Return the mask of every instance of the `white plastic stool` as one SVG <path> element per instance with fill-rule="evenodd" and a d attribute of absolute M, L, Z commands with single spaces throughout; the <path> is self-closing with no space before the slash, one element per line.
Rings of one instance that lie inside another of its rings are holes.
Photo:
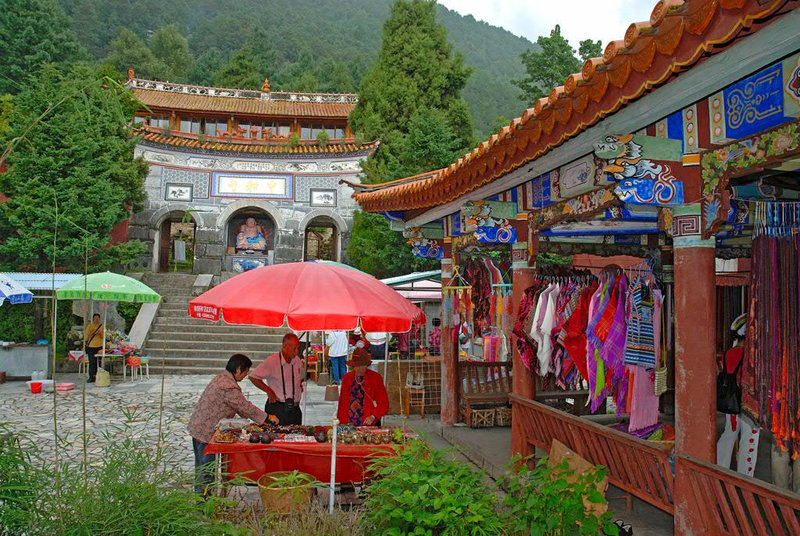
<path fill-rule="evenodd" d="M 89 361 L 87 358 L 84 358 L 79 360 L 79 369 L 78 374 L 88 375 Z"/>
<path fill-rule="evenodd" d="M 126 373 L 129 367 L 130 369 L 131 381 L 135 381 L 137 376 L 141 376 L 141 360 L 136 364 L 129 363 L 130 357 L 126 358 L 125 359 L 123 367 L 123 377 L 125 381 L 127 375 Z"/>

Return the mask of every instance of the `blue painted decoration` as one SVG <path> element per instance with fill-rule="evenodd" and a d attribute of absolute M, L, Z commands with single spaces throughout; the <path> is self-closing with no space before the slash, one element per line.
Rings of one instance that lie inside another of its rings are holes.
<path fill-rule="evenodd" d="M 727 136 L 732 139 L 747 137 L 781 124 L 789 120 L 784 114 L 784 101 L 782 64 L 778 63 L 729 86 L 723 92 L 725 107 L 725 117 Z"/>

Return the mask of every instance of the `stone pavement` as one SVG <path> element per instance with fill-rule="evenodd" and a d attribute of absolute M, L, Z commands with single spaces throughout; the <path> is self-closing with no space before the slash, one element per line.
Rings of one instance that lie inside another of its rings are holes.
<path fill-rule="evenodd" d="M 159 408 L 161 404 L 162 377 L 153 375 L 150 380 L 124 381 L 113 375 L 111 387 L 103 388 L 88 383 L 86 390 L 86 425 L 89 460 L 98 459 L 111 441 L 125 433 L 145 439 L 154 446 L 158 436 Z M 40 448 L 39 455 L 52 462 L 56 453 L 53 429 L 53 393 L 31 394 L 25 382 L 15 381 L 0 385 L 0 421 L 17 433 L 28 434 Z M 162 427 L 165 456 L 187 469 L 193 469 L 193 456 L 190 437 L 185 429 L 197 400 L 213 375 L 171 375 L 164 377 L 164 390 Z M 58 455 L 61 460 L 77 462 L 82 461 L 82 392 L 78 374 L 58 375 L 57 381 L 67 381 L 76 383 L 76 390 L 56 393 L 56 412 L 60 441 Z M 308 381 L 309 397 L 306 409 L 306 424 L 331 424 L 331 419 L 336 410 L 336 402 L 324 402 L 324 388 Z M 240 384 L 246 397 L 257 406 L 262 408 L 267 396 L 245 379 Z"/>

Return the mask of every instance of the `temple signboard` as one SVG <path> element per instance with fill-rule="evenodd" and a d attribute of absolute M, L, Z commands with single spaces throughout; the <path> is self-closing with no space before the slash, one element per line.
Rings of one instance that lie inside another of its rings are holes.
<path fill-rule="evenodd" d="M 286 174 L 254 174 L 236 173 L 214 172 L 212 176 L 212 197 L 244 197 L 274 199 L 292 199 L 293 195 L 292 188 L 292 175 Z"/>

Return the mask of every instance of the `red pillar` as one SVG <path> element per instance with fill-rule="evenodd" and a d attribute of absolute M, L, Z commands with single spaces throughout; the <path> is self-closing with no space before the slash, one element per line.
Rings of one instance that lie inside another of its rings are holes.
<path fill-rule="evenodd" d="M 675 207 L 673 225 L 674 243 L 675 311 L 676 453 L 688 454 L 714 464 L 716 455 L 715 322 L 715 252 L 713 239 L 703 240 L 700 235 L 701 227 L 700 204 Z M 678 471 L 675 480 L 675 533 L 679 535 L 697 535 L 705 533 L 701 515 L 693 508 L 690 485 L 682 472 Z"/>
<path fill-rule="evenodd" d="M 512 284 L 513 318 L 516 319 L 519 312 L 519 308 L 524 295 L 524 291 L 533 284 L 535 273 L 534 268 L 528 266 L 528 244 L 526 240 L 527 228 L 527 221 L 517 222 L 518 240 L 512 247 Z M 513 346 L 513 369 L 512 392 L 518 395 L 532 400 L 535 394 L 534 373 L 525 366 L 517 349 L 516 340 L 512 336 Z M 511 454 L 529 455 L 532 451 L 525 440 L 519 420 L 512 413 L 511 448 Z"/>
<path fill-rule="evenodd" d="M 458 374 L 458 353 L 452 342 L 452 328 L 449 324 L 451 319 L 445 319 L 442 314 L 441 367 L 441 404 L 440 421 L 443 426 L 452 426 L 458 421 L 458 391 L 459 387 Z M 449 243 L 445 243 L 445 256 L 442 260 L 442 287 L 449 286 L 453 271 L 453 261 L 451 257 L 451 248 Z"/>

